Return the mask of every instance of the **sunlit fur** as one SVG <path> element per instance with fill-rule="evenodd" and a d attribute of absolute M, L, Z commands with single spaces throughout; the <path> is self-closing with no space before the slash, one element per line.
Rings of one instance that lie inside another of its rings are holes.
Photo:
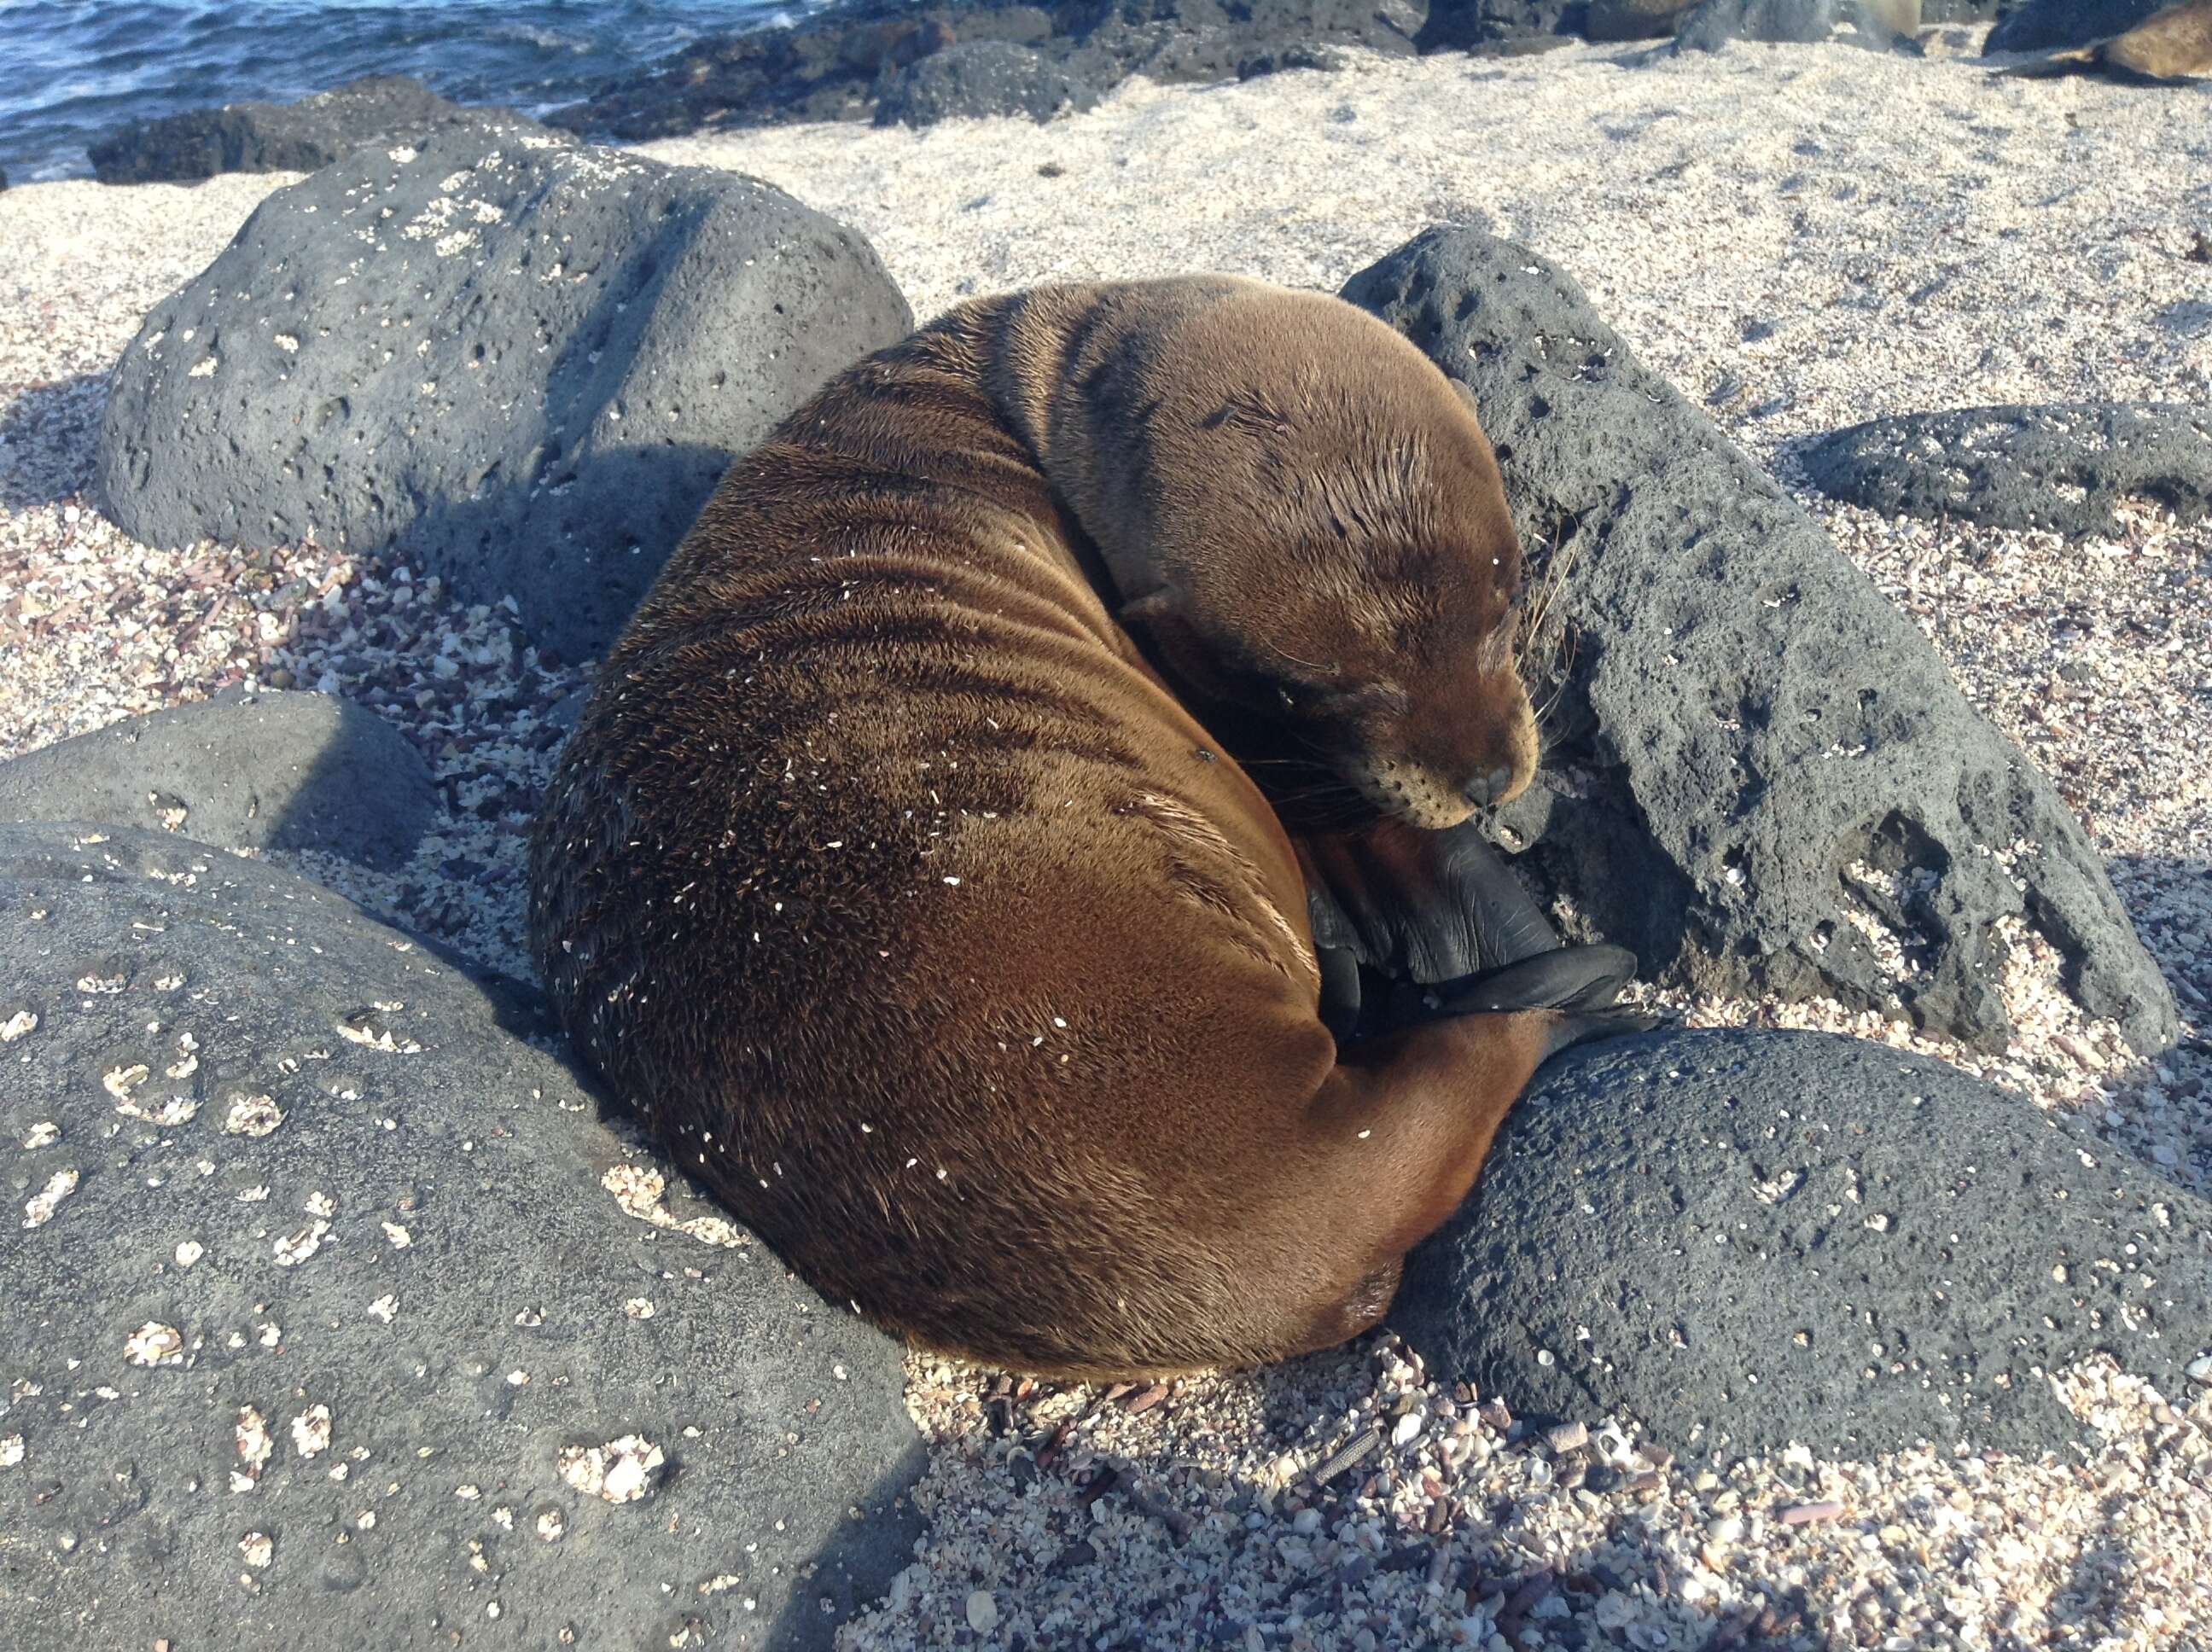
<path fill-rule="evenodd" d="M 927 1346 L 1045 1372 L 1107 1377 L 1255 1363 L 1339 1340 L 1372 1324 L 1395 1290 L 1401 1257 L 1462 1199 L 1502 1116 L 1564 1025 L 1552 1011 L 1443 1019 L 1340 1054 L 1322 1021 L 1303 873 L 1279 816 L 1194 704 L 1275 718 L 1375 798 L 1425 823 L 1459 819 L 1482 776 L 1524 784 L 1534 753 L 1506 641 L 1517 562 L 1493 463 L 1472 418 L 1431 363 L 1382 325 L 1335 301 L 1213 279 L 1044 291 L 970 304 L 842 375 L 728 474 L 607 661 L 546 799 L 532 850 L 532 942 L 542 975 L 578 1047 L 668 1151 L 823 1294 Z"/>
<path fill-rule="evenodd" d="M 1521 557 L 1493 454 L 1466 401 L 1421 355 L 1366 315 L 1332 298 L 1217 281 L 1118 290 L 1043 289 L 1010 312 L 1000 395 L 1102 552 L 1130 623 L 1200 695 L 1262 700 L 1257 709 L 1286 721 L 1377 806 L 1428 829 L 1456 824 L 1480 801 L 1498 803 L 1524 789 L 1536 768 L 1535 725 L 1510 652 Z M 1145 314 L 1143 327 L 1115 326 L 1116 310 Z M 1292 704 L 1270 701 L 1277 681 L 1292 689 Z"/>

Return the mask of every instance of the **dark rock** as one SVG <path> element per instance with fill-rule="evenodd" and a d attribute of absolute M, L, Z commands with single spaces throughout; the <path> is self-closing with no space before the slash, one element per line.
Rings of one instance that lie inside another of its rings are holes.
<path fill-rule="evenodd" d="M 1674 33 L 1682 18 L 1697 4 L 1697 0 L 1589 0 L 1582 31 L 1589 39 L 1599 41 L 1618 41 L 1658 37 Z"/>
<path fill-rule="evenodd" d="M 2080 1431 L 2044 1379 L 2098 1351 L 2185 1401 L 2185 1367 L 2212 1345 L 2212 1206 L 2106 1145 L 2077 1125 L 1932 1060 L 1826 1034 L 1677 1030 L 1588 1047 L 1546 1067 L 1504 1123 L 1474 1192 L 1449 1224 L 1413 1252 L 1392 1319 L 1436 1373 L 1506 1395 L 1523 1418 L 1633 1416 L 1675 1450 L 1771 1452 L 1792 1441 L 1851 1456 L 1956 1438 L 2014 1452 L 2055 1449 Z"/>
<path fill-rule="evenodd" d="M 1239 82 L 1259 78 L 1270 74 L 1300 69 L 1333 72 L 1344 67 L 1347 60 L 1342 52 L 1326 46 L 1287 46 L 1239 58 L 1236 72 Z M 1346 105 L 1332 113 L 1331 119 L 1350 121 L 1358 118 Z"/>
<path fill-rule="evenodd" d="M 1415 37 L 1417 48 L 1424 53 L 1443 50 L 1466 50 L 1518 37 L 1582 32 L 1587 9 L 1586 0 L 1431 0 L 1426 18 Z"/>
<path fill-rule="evenodd" d="M 917 14 L 896 0 L 839 8 L 798 25 L 701 39 L 657 64 L 605 82 L 586 100 L 551 112 L 550 122 L 580 133 L 637 141 L 713 128 L 792 121 L 861 118 L 870 113 L 874 85 L 886 70 L 912 62 L 957 39 L 1000 39 L 1035 33 L 1036 8 L 1006 8 L 1022 15 L 1018 28 L 1003 33 L 994 27 L 1001 13 L 988 5 L 960 17 L 961 29 L 952 30 L 953 11 L 939 6 Z"/>
<path fill-rule="evenodd" d="M 87 821 L 172 831 L 223 849 L 318 850 L 386 868 L 404 864 L 440 810 L 428 765 L 395 729 L 367 708 L 332 695 L 240 690 L 125 720 L 0 762 L 0 821 Z"/>
<path fill-rule="evenodd" d="M 1972 408 L 1870 421 L 1835 432 L 1812 443 L 1802 454 L 1807 473 L 1823 493 L 1886 515 L 1960 519 L 2013 530 L 2048 529 L 2075 536 L 2117 533 L 2122 528 L 2113 507 L 2129 498 L 2151 501 L 2191 523 L 2212 512 L 2212 411 L 2194 407 L 2145 404 L 2064 404 Z"/>
<path fill-rule="evenodd" d="M 2131 929 L 2096 852 L 2046 780 L 1963 696 L 1933 648 L 1790 497 L 1667 383 L 1639 365 L 1566 275 L 1523 247 L 1467 229 L 1431 230 L 1353 279 L 1345 295 L 1390 321 L 1468 388 L 1498 452 L 1520 535 L 1540 567 L 1566 571 L 1525 659 L 1540 702 L 1554 694 L 1545 774 L 1499 819 L 1525 870 L 1579 914 L 1573 936 L 1631 946 L 1646 972 L 1691 987 L 1747 996 L 1832 997 L 1990 1047 L 2010 1036 L 1999 981 L 2008 952 L 1996 926 L 2012 914 L 2044 934 L 2064 962 L 2064 987 L 2092 1015 L 2116 1018 L 2138 1049 L 2164 1048 L 2177 1036 L 2171 993 Z"/>
<path fill-rule="evenodd" d="M 1730 39 L 1770 42 L 1818 43 L 1830 39 L 1839 27 L 1849 26 L 1847 39 L 1856 44 L 1882 46 L 1906 44 L 1920 20 L 1915 0 L 1705 0 L 1680 21 L 1675 33 L 1680 49 L 1716 52 Z"/>
<path fill-rule="evenodd" d="M 1766 42 L 1814 43 L 1827 40 L 1849 0 L 1701 0 L 1680 23 L 1674 32 L 1677 42 L 1684 49 L 1714 52 L 1732 39 L 1744 39 Z"/>
<path fill-rule="evenodd" d="M 1276 68 L 1318 67 L 1337 58 L 1328 48 L 1356 46 L 1393 55 L 1410 55 L 1424 15 L 1417 4 L 1372 4 L 1353 0 L 1118 0 L 1099 21 L 1071 35 L 1081 60 L 1102 61 L 1112 66 L 1108 75 L 1093 75 L 1103 88 L 1133 72 L 1160 82 L 1205 82 L 1254 76 Z M 1063 27 L 1097 7 L 1072 6 L 1060 14 Z"/>
<path fill-rule="evenodd" d="M 912 323 L 907 307 L 866 240 L 758 179 L 554 143 L 525 126 L 441 131 L 419 150 L 368 149 L 267 199 L 207 270 L 155 309 L 112 374 L 94 481 L 105 509 L 126 531 L 148 544 L 282 544 L 313 531 L 325 543 L 368 551 L 397 542 L 474 601 L 515 597 L 526 632 L 574 659 L 605 648 L 734 454 L 750 446 L 837 369 L 903 335 Z"/>
<path fill-rule="evenodd" d="M 1984 42 L 1984 55 L 2072 48 L 2124 33 L 2164 9 L 2172 0 L 2033 0 L 2006 15 L 1993 27 Z"/>
<path fill-rule="evenodd" d="M 876 124 L 926 126 L 946 118 L 1025 115 L 1041 123 L 1064 111 L 1089 109 L 1098 101 L 1096 90 L 1031 47 L 1005 41 L 980 41 L 953 46 L 884 74 L 877 87 Z"/>
<path fill-rule="evenodd" d="M 391 76 L 362 78 L 289 104 L 246 102 L 191 111 L 149 121 L 133 120 L 103 135 L 88 148 L 96 179 L 104 183 L 189 182 L 229 172 L 317 171 L 362 144 L 392 145 L 422 140 L 441 127 L 487 121 L 529 126 L 509 110 L 455 106 L 410 76 Z"/>
<path fill-rule="evenodd" d="M 653 1162 L 605 1125 L 570 1071 L 502 1025 L 520 1015 L 313 884 L 172 836 L 0 826 L 0 1027 L 10 1027 L 0 1110 L 12 1190 L 0 1294 L 9 1306 L 0 1434 L 21 1441 L 0 1510 L 0 1585 L 11 1604 L 13 1652 L 82 1647 L 424 1645 L 431 1625 L 478 1625 L 491 1645 L 664 1648 L 689 1625 L 691 1643 L 828 1647 L 833 1626 L 909 1559 L 915 1523 L 888 1508 L 921 1466 L 892 1344 L 796 1283 L 757 1242 L 727 1248 L 624 1215 L 600 1178 Z M 635 1436 L 663 1454 L 644 1498 L 616 1506 L 564 1474 L 562 1453 Z"/>
<path fill-rule="evenodd" d="M 1207 82 L 1331 63 L 1333 48 L 1351 46 L 1407 55 L 1427 12 L 1420 0 L 1054 0 L 1050 5 L 983 3 L 914 9 L 890 0 L 863 0 L 785 27 L 696 41 L 663 62 L 601 85 L 589 99 L 550 115 L 552 123 L 581 132 L 631 140 L 769 122 L 866 118 L 919 125 L 946 115 L 1082 108 L 1132 73 L 1164 82 Z M 989 44 L 1030 48 L 1034 63 L 1001 52 L 977 52 L 965 64 L 924 69 L 936 58 Z M 886 114 L 878 97 L 893 100 Z"/>
<path fill-rule="evenodd" d="M 1515 58 L 1536 56 L 1574 46 L 1578 41 L 1571 36 L 1553 34 L 1522 36 L 1486 41 L 1465 48 L 1468 56 L 1478 58 Z"/>

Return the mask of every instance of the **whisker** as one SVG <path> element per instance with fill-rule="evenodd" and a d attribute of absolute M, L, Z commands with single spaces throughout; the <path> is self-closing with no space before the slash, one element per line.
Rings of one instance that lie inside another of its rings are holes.
<path fill-rule="evenodd" d="M 1546 550 L 1543 571 L 1528 598 L 1524 602 L 1516 629 L 1516 652 L 1527 660 L 1548 637 L 1555 637 L 1547 652 L 1556 653 L 1566 641 L 1568 629 L 1563 624 L 1554 629 L 1551 623 L 1578 552 L 1579 538 L 1563 536 L 1565 518 L 1556 518 L 1553 524 L 1552 542 Z M 1534 666 L 1535 675 L 1548 675 L 1552 661 L 1540 658 Z"/>
<path fill-rule="evenodd" d="M 1267 651 L 1281 659 L 1302 669 L 1326 675 L 1327 669 L 1317 662 L 1306 660 L 1292 653 L 1271 640 L 1261 638 L 1257 640 Z"/>

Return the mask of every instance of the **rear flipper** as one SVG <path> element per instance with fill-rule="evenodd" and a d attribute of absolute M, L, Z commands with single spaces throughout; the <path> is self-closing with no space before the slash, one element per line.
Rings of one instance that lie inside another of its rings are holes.
<path fill-rule="evenodd" d="M 1636 958 L 1623 948 L 1604 945 L 1565 947 L 1502 857 L 1473 823 L 1429 832 L 1384 819 L 1356 832 L 1307 835 L 1298 842 L 1322 977 L 1321 1017 L 1340 1044 L 1382 1036 L 1443 1017 L 1534 1010 L 1559 1010 L 1552 1050 L 1589 1038 L 1644 1029 L 1658 1018 L 1613 1007 L 1619 993 L 1634 976 Z"/>
<path fill-rule="evenodd" d="M 1621 989 L 1635 978 L 1636 957 L 1626 949 L 1611 945 L 1595 944 L 1557 948 L 1499 967 L 1431 986 L 1422 990 L 1437 1013 L 1449 1014 L 1539 1009 L 1589 1011 L 1613 1005 Z"/>
<path fill-rule="evenodd" d="M 1644 1031 L 1662 1023 L 1663 1016 L 1617 1005 L 1618 993 L 1635 977 L 1636 957 L 1626 949 L 1609 945 L 1583 945 L 1554 949 L 1501 967 L 1434 984 L 1364 979 L 1357 1030 L 1360 1036 L 1374 1036 L 1434 1019 L 1475 1014 L 1535 1010 L 1558 1011 L 1546 1056 L 1586 1040 Z"/>
<path fill-rule="evenodd" d="M 1582 1042 L 1652 1030 L 1669 1019 L 1662 1014 L 1617 1004 L 1618 994 L 1634 978 L 1636 958 L 1628 950 L 1607 944 L 1563 948 L 1458 982 L 1430 989 L 1438 1000 L 1437 1014 L 1460 1014 L 1545 1007 L 1560 1011 L 1548 1036 L 1543 1060 Z"/>

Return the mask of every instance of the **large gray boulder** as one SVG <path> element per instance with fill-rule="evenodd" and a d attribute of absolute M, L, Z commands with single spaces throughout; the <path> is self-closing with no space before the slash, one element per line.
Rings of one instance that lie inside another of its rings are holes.
<path fill-rule="evenodd" d="M 1820 1451 L 1864 1455 L 1926 1440 L 2027 1452 L 2057 1449 L 2081 1432 L 2045 1380 L 2088 1356 L 2106 1352 L 2183 1404 L 2212 1376 L 2212 1208 L 2070 1122 L 1936 1062 L 1863 1042 L 1817 1034 L 1680 1030 L 1588 1047 L 1545 1068 L 1506 1121 L 1474 1192 L 1451 1223 L 1413 1253 L 1392 1320 L 1441 1376 L 1471 1380 L 1535 1418 L 1632 1416 L 1677 1452 L 1770 1453 L 1796 1440 Z"/>
<path fill-rule="evenodd" d="M 2190 523 L 2212 513 L 2212 410 L 2172 404 L 2105 403 L 1977 407 L 1873 420 L 1831 433 L 1807 446 L 1802 459 L 1813 483 L 1831 496 L 1888 515 L 1962 519 L 2014 530 L 2048 529 L 2075 536 L 2121 532 L 2115 506 L 2130 499 L 2156 504 Z"/>
<path fill-rule="evenodd" d="M 1784 492 L 1666 382 L 1640 366 L 1566 275 L 1524 247 L 1467 229 L 1429 231 L 1352 279 L 1345 294 L 1395 325 L 1468 389 L 1495 446 L 1522 543 L 1566 574 L 1527 656 L 1542 701 L 1556 689 L 1543 777 L 1499 817 L 1504 840 L 1547 893 L 1572 904 L 1572 934 L 1631 946 L 1646 971 L 1688 987 L 1738 995 L 1830 996 L 1986 1046 L 2002 1046 L 2012 1029 L 1999 985 L 2008 951 L 1996 926 L 2011 916 L 2043 932 L 2063 961 L 2064 987 L 2091 1015 L 2114 1018 L 2137 1049 L 2160 1049 L 2176 1038 L 2174 1003 L 2080 826 L 2034 766 L 1966 701 L 1931 646 Z"/>
<path fill-rule="evenodd" d="M 103 183 L 190 182 L 230 172 L 315 171 L 362 144 L 418 142 L 440 126 L 490 119 L 516 122 L 511 110 L 471 108 L 453 104 L 409 76 L 363 77 L 288 104 L 248 101 L 192 110 L 150 120 L 134 119 L 105 132 L 88 147 L 95 178 Z"/>
<path fill-rule="evenodd" d="M 428 763 L 391 725 L 364 708 L 332 695 L 235 689 L 213 698 L 129 719 L 0 763 L 0 821 L 89 821 L 173 832 L 224 849 L 319 850 L 385 868 L 404 864 L 440 810 Z"/>
<path fill-rule="evenodd" d="M 866 240 L 757 179 L 556 143 L 532 127 L 491 125 L 441 131 L 420 147 L 368 148 L 268 198 L 206 271 L 156 307 L 113 373 L 94 482 L 105 509 L 137 539 L 169 547 L 207 538 L 264 547 L 315 534 L 323 543 L 373 550 L 398 542 L 473 600 L 515 597 L 528 634 L 573 659 L 608 645 L 726 467 L 841 367 L 909 330 L 908 309 Z"/>
<path fill-rule="evenodd" d="M 893 1505 L 922 1455 L 902 1402 L 902 1357 L 889 1340 L 793 1281 L 770 1252 L 673 1190 L 655 1199 L 664 1167 L 609 1127 L 569 1070 L 519 1035 L 535 1023 L 331 894 L 295 877 L 164 835 L 39 824 L 0 827 L 0 1145 L 9 1201 L 0 1256 L 0 1586 L 10 1652 L 99 1647 L 381 1646 L 815 1647 L 909 1559 L 915 1524 Z"/>

